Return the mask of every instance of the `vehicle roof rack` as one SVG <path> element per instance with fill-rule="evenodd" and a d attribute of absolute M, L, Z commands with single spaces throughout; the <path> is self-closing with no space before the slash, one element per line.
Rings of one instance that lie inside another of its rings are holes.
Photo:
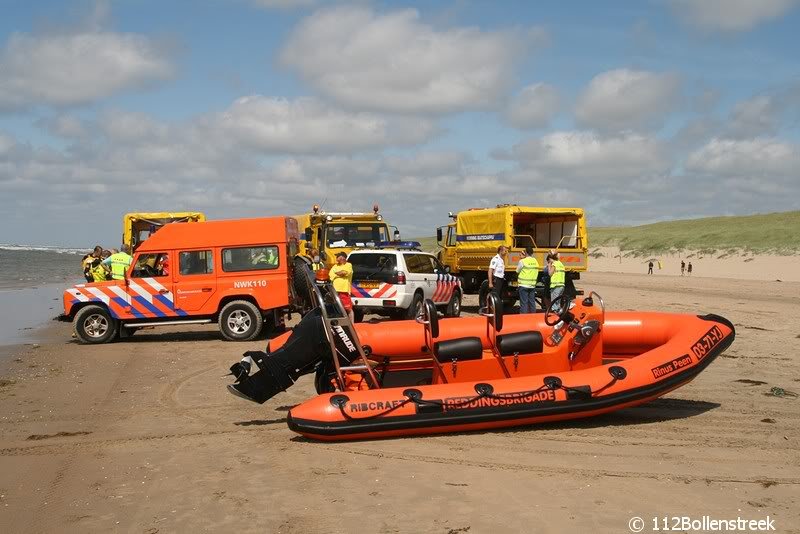
<path fill-rule="evenodd" d="M 417 241 L 382 241 L 369 246 L 357 247 L 357 250 L 370 249 L 387 249 L 412 250 L 421 251 L 421 243 Z"/>

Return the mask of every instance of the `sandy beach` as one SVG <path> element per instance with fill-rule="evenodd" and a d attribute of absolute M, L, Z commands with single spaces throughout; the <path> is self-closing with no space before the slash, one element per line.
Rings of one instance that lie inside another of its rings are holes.
<path fill-rule="evenodd" d="M 646 309 L 722 314 L 737 326 L 735 345 L 690 384 L 644 406 L 595 419 L 494 432 L 333 444 L 316 443 L 299 438 L 286 428 L 286 410 L 314 393 L 311 377 L 261 407 L 230 396 L 225 390 L 227 366 L 254 344 L 227 344 L 209 327 L 196 327 L 187 332 L 158 330 L 105 346 L 82 346 L 70 339 L 70 324 L 52 323 L 39 332 L 40 343 L 15 347 L 0 374 L 0 522 L 1 532 L 281 532 L 286 533 L 347 532 L 380 533 L 629 532 L 629 520 L 636 515 L 644 520 L 644 532 L 653 532 L 653 517 L 773 519 L 777 532 L 800 532 L 800 399 L 790 394 L 800 391 L 800 282 L 714 278 L 699 269 L 693 277 L 646 275 L 639 264 L 639 274 L 587 272 L 579 286 L 600 292 L 610 309 Z M 466 311 L 474 313 L 475 297 L 465 301 Z M 782 388 L 787 395 L 773 396 L 772 387 Z"/>

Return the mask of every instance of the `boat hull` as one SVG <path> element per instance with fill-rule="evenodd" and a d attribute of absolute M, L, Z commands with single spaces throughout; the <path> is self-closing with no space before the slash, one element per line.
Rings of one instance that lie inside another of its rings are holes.
<path fill-rule="evenodd" d="M 340 392 L 320 395 L 292 408 L 287 418 L 290 429 L 309 438 L 328 441 L 382 438 L 426 434 L 486 430 L 595 416 L 644 403 L 659 397 L 691 381 L 734 341 L 735 331 L 730 321 L 715 315 L 701 316 L 647 312 L 618 312 L 607 314 L 596 347 L 583 357 L 570 362 L 564 355 L 556 365 L 546 365 L 546 372 L 507 377 L 495 375 L 476 379 L 410 386 Z M 358 333 L 362 343 L 370 343 L 374 352 L 381 353 L 391 348 L 402 353 L 419 350 L 418 324 L 393 323 L 391 328 L 383 327 L 383 337 L 375 327 L 384 325 L 359 325 Z M 481 318 L 441 320 L 442 339 L 454 339 L 476 330 Z M 546 329 L 538 317 L 530 316 L 506 316 L 505 334 L 536 328 Z M 544 359 L 541 354 L 523 357 Z M 480 339 L 488 344 L 487 333 Z"/>

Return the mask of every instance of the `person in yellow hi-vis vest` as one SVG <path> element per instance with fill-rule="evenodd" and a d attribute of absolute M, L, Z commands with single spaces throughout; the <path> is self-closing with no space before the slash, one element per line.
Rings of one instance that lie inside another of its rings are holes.
<path fill-rule="evenodd" d="M 111 278 L 114 280 L 124 280 L 127 271 L 132 262 L 132 258 L 129 253 L 130 247 L 126 244 L 124 244 L 121 251 L 113 254 L 101 262 L 104 265 L 110 265 L 111 271 Z"/>
<path fill-rule="evenodd" d="M 535 313 L 536 309 L 535 292 L 536 285 L 539 273 L 539 264 L 533 254 L 533 248 L 529 246 L 525 250 L 526 256 L 519 261 L 516 271 L 517 271 L 518 289 L 520 304 L 520 314 L 529 313 Z"/>

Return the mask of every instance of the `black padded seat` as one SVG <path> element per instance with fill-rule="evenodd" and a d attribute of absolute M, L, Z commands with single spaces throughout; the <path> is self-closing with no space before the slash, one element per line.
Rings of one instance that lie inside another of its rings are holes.
<path fill-rule="evenodd" d="M 483 348 L 480 337 L 466 337 L 450 340 L 434 342 L 433 351 L 438 361 L 443 363 L 455 360 L 460 361 L 481 359 L 483 354 Z"/>
<path fill-rule="evenodd" d="M 543 337 L 541 333 L 537 331 L 526 331 L 522 332 L 506 334 L 497 336 L 497 347 L 501 356 L 510 356 L 516 354 L 534 354 L 543 352 Z"/>

